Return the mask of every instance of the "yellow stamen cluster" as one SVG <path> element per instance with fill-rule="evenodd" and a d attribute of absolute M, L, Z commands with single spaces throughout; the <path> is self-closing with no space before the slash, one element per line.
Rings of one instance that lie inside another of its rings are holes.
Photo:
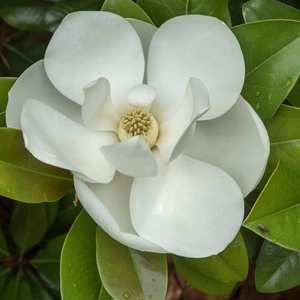
<path fill-rule="evenodd" d="M 122 118 L 119 127 L 119 137 L 122 142 L 134 136 L 139 135 L 141 139 L 145 141 L 150 149 L 154 146 L 157 140 L 159 131 L 158 123 L 157 122 L 151 113 L 149 113 L 142 108 L 136 108 L 131 111 L 125 114 Z"/>

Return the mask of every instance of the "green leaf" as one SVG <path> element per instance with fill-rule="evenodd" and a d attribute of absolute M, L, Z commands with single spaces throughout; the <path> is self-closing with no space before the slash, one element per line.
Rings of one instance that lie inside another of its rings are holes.
<path fill-rule="evenodd" d="M 231 23 L 228 6 L 228 0 L 213 0 L 209 1 L 203 0 L 183 0 L 185 1 L 179 0 L 162 1 L 152 0 L 138 0 L 137 3 L 148 15 L 154 23 L 158 27 L 165 22 L 170 19 L 180 15 L 197 14 L 207 15 L 219 18 L 223 21 L 230 27 Z"/>
<path fill-rule="evenodd" d="M 228 0 L 229 3 L 228 4 L 230 12 L 230 14 L 233 26 L 239 25 L 244 23 L 244 21 L 242 13 L 242 4 L 248 0 Z"/>
<path fill-rule="evenodd" d="M 172 257 L 176 267 L 182 276 L 191 284 L 199 290 L 210 295 L 221 296 L 229 295 L 238 281 L 242 281 L 246 279 L 248 271 L 248 260 L 247 251 L 241 234 L 239 233 L 231 244 L 222 252 L 217 255 L 209 256 L 211 257 L 197 259 L 180 257 L 173 255 Z"/>
<path fill-rule="evenodd" d="M 49 1 L 37 0 L 11 0 L 9 1 L 0 1 L 0 15 L 3 20 L 8 24 L 13 27 L 18 29 L 32 31 L 42 31 L 47 29 L 44 25 L 44 17 L 50 6 Z"/>
<path fill-rule="evenodd" d="M 46 213 L 47 217 L 48 229 L 54 223 L 55 219 L 57 216 L 58 211 L 59 207 L 59 201 L 55 201 L 57 202 L 53 202 L 45 203 Z"/>
<path fill-rule="evenodd" d="M 167 272 L 166 255 L 147 252 L 141 252 L 127 247 L 113 239 L 99 227 L 97 229 L 97 262 L 100 275 L 103 285 L 110 295 L 116 300 L 123 299 L 164 299 L 165 297 L 167 285 Z"/>
<path fill-rule="evenodd" d="M 9 67 L 8 72 L 9 76 L 17 77 L 21 75 L 24 71 L 34 63 L 44 58 L 45 50 L 46 52 L 47 45 L 43 43 L 35 41 L 25 41 L 23 42 L 17 42 L 10 44 L 6 45 L 6 50 L 5 54 Z"/>
<path fill-rule="evenodd" d="M 298 237 L 298 233 L 300 229 L 300 221 L 299 214 L 300 204 L 299 200 L 300 196 L 300 171 L 298 167 L 293 166 L 292 162 L 287 159 L 285 160 L 279 161 L 277 167 L 250 213 L 244 222 L 244 226 L 250 229 L 266 239 L 284 247 L 293 250 L 300 251 L 300 241 Z"/>
<path fill-rule="evenodd" d="M 43 163 L 33 157 L 29 151 L 25 147 L 21 131 L 9 128 L 0 128 L 0 141 L 6 141 L 1 143 L 0 154 L 0 194 L 6 197 L 23 202 L 35 203 L 59 200 L 73 185 L 71 174 L 67 170 L 63 170 Z"/>
<path fill-rule="evenodd" d="M 48 242 L 44 249 L 39 251 L 31 262 L 37 269 L 41 273 L 45 276 L 53 283 L 59 286 L 60 282 L 59 272 L 60 260 L 61 253 L 62 247 L 66 237 L 66 235 L 61 235 L 56 237 Z"/>
<path fill-rule="evenodd" d="M 66 15 L 72 12 L 79 11 L 99 11 L 101 8 L 104 1 L 105 0 L 75 0 L 77 1 L 71 0 L 60 0 L 62 1 L 57 1 L 47 12 L 45 15 L 45 25 L 48 30 L 53 31 L 54 31 L 61 22 Z"/>
<path fill-rule="evenodd" d="M 73 299 L 71 300 L 93 299 L 97 299 L 100 293 L 101 283 L 98 272 L 96 261 L 96 241 L 95 241 L 97 225 L 89 216 L 85 211 L 82 211 L 75 221 L 71 229 L 68 234 L 63 247 L 61 259 L 61 287 L 62 299 L 66 300 Z"/>
<path fill-rule="evenodd" d="M 20 249 L 20 253 L 22 254 L 34 246 L 41 241 L 47 229 L 47 224 L 46 211 L 44 203 L 36 204 L 30 204 L 17 202 L 11 219 L 10 226 L 10 230 L 15 242 Z"/>
<path fill-rule="evenodd" d="M 16 78 L 0 78 L 0 127 L 5 127 L 6 125 L 5 116 L 5 112 L 8 100 L 8 93 L 11 88 L 15 82 L 16 80 Z"/>
<path fill-rule="evenodd" d="M 256 111 L 263 121 L 266 123 L 271 119 L 279 106 L 283 101 L 291 90 L 298 79 L 300 72 L 300 62 L 299 58 L 300 48 L 300 22 L 288 20 L 269 20 L 265 21 L 255 22 L 238 26 L 232 29 L 238 40 L 244 55 L 246 68 L 246 75 L 242 95 L 251 105 Z"/>
<path fill-rule="evenodd" d="M 269 0 L 251 0 L 243 5 L 243 15 L 246 23 L 251 22 L 269 19 L 289 19 L 296 20 L 300 21 L 300 12 L 296 9 L 290 6 L 284 4 L 277 1 Z"/>
<path fill-rule="evenodd" d="M 7 244 L 1 228 L 0 226 L 0 261 L 5 257 L 10 255 L 10 253 L 8 251 Z"/>
<path fill-rule="evenodd" d="M 274 293 L 290 289 L 300 284 L 300 253 L 298 252 L 289 250 L 267 241 L 266 240 L 260 252 L 256 267 L 256 274 L 255 279 L 256 283 L 256 287 L 259 292 L 266 293 Z"/>
<path fill-rule="evenodd" d="M 104 287 L 103 285 L 101 288 L 100 295 L 98 300 L 113 300 L 111 295 L 108 293 Z"/>
<path fill-rule="evenodd" d="M 9 278 L 11 270 L 12 269 L 6 268 L 5 268 L 0 265 L 0 299 L 2 299 L 2 294 L 5 288 L 6 288 L 7 282 Z"/>
<path fill-rule="evenodd" d="M 125 18 L 131 18 L 140 20 L 154 25 L 154 24 L 147 14 L 134 2 L 131 0 L 106 0 L 103 5 L 102 10 L 103 11 L 111 12 L 119 15 Z"/>
<path fill-rule="evenodd" d="M 300 79 L 299 77 L 295 85 L 288 96 L 288 100 L 295 106 L 299 108 L 300 108 Z"/>

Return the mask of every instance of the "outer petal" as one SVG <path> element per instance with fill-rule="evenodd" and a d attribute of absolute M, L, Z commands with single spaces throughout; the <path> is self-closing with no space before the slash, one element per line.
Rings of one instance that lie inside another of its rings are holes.
<path fill-rule="evenodd" d="M 153 155 L 151 151 L 147 145 L 139 136 L 135 136 L 123 142 L 118 143 L 113 145 L 101 147 L 101 151 L 104 157 L 120 172 L 125 175 L 136 177 L 155 176 L 157 173 L 157 164 Z"/>
<path fill-rule="evenodd" d="M 168 120 L 174 114 L 184 94 L 186 85 L 190 77 L 194 77 L 199 79 L 206 85 L 210 98 L 211 108 L 209 112 L 202 117 L 202 119 L 210 119 L 218 117 L 230 109 L 237 99 L 239 95 L 243 85 L 245 71 L 242 53 L 239 45 L 235 37 L 228 27 L 218 19 L 206 16 L 194 15 L 173 18 L 162 25 L 155 34 L 152 39 L 149 51 L 148 66 L 148 83 L 157 88 L 157 99 L 152 108 L 155 115 L 163 110 L 165 114 L 160 116 L 160 122 Z"/>
<path fill-rule="evenodd" d="M 92 131 L 73 121 L 41 102 L 36 100 L 31 99 L 26 101 L 22 113 L 21 123 L 26 147 L 36 158 L 46 163 L 74 171 L 76 173 L 81 173 L 88 177 L 92 181 L 107 183 L 114 177 L 115 169 L 106 160 L 103 156 L 100 150 L 100 146 L 114 143 L 118 140 L 115 133 Z"/>
<path fill-rule="evenodd" d="M 160 127 L 160 133 L 157 145 L 160 150 L 160 152 L 165 163 L 175 159 L 179 155 L 180 155 L 186 146 L 190 141 L 196 127 L 192 125 L 197 119 L 208 111 L 210 107 L 208 94 L 205 85 L 198 79 L 194 78 L 190 78 L 187 86 L 186 91 L 178 111 L 173 115 L 171 119 L 164 123 Z"/>
<path fill-rule="evenodd" d="M 184 153 L 189 156 L 214 165 L 220 168 L 233 177 L 240 187 L 243 193 L 244 197 L 256 187 L 264 172 L 268 158 L 270 146 L 267 132 L 262 122 L 250 105 L 241 97 L 240 97 L 234 106 L 224 115 L 214 120 L 197 122 L 197 127 L 192 142 L 189 144 Z"/>
<path fill-rule="evenodd" d="M 48 46 L 45 56 L 45 65 L 48 76 L 56 88 L 62 93 L 79 104 L 83 104 L 83 95 L 82 88 L 101 77 L 107 78 L 111 85 L 112 97 L 112 101 L 121 115 L 126 111 L 126 97 L 130 88 L 136 84 L 142 83 L 144 72 L 144 61 L 143 52 L 140 40 L 136 32 L 126 20 L 114 14 L 106 12 L 85 12 L 73 12 L 66 17 L 56 31 Z"/>
<path fill-rule="evenodd" d="M 85 126 L 91 129 L 100 130 L 102 131 L 109 130 L 115 131 L 117 133 L 119 128 L 120 118 L 115 109 L 111 101 L 110 92 L 110 84 L 106 78 L 101 78 L 96 81 L 90 84 L 84 88 L 84 102 L 82 108 L 82 118 Z"/>
<path fill-rule="evenodd" d="M 114 179 L 108 184 L 93 184 L 85 182 L 75 176 L 74 179 L 75 189 L 84 208 L 99 226 L 115 239 L 129 247 L 137 249 L 141 251 L 148 251 L 162 253 L 166 252 L 164 249 L 138 236 L 132 225 L 129 212 L 129 196 L 133 178 L 116 173 Z"/>
<path fill-rule="evenodd" d="M 67 98 L 57 91 L 49 80 L 45 72 L 43 59 L 30 67 L 20 76 L 12 88 L 9 93 L 9 100 L 6 111 L 6 118 L 7 126 L 14 128 L 21 129 L 21 111 L 26 100 L 31 98 L 42 99 L 40 100 L 78 123 L 82 123 L 81 116 L 81 107 Z"/>
<path fill-rule="evenodd" d="M 141 40 L 144 54 L 145 60 L 147 63 L 148 56 L 148 52 L 151 40 L 154 34 L 157 30 L 157 27 L 154 26 L 146 22 L 141 21 L 136 19 L 127 19 L 127 20 L 133 27 L 135 29 Z M 144 79 L 144 83 L 148 82 L 147 81 L 147 67 L 145 67 Z"/>
<path fill-rule="evenodd" d="M 131 191 L 130 208 L 132 223 L 135 229 L 140 236 L 159 245 L 171 253 L 187 257 L 205 257 L 219 253 L 234 239 L 242 223 L 244 211 L 244 203 L 240 189 L 233 179 L 223 171 L 215 167 L 182 155 L 166 167 L 160 165 L 158 176 L 149 178 L 135 178 Z"/>

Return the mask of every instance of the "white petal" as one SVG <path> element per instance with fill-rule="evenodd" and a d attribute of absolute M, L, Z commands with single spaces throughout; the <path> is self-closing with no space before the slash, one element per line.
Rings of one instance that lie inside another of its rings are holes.
<path fill-rule="evenodd" d="M 161 125 L 159 137 L 157 144 L 165 164 L 174 159 L 179 155 L 180 155 L 188 143 L 191 141 L 195 128 L 193 124 L 197 119 L 208 111 L 210 107 L 208 94 L 205 85 L 198 79 L 194 78 L 190 78 L 187 86 L 186 91 L 178 111 L 166 122 Z"/>
<path fill-rule="evenodd" d="M 133 27 L 136 31 L 139 36 L 142 43 L 142 45 L 145 59 L 146 63 L 148 58 L 148 53 L 151 40 L 155 32 L 157 31 L 157 27 L 154 26 L 146 22 L 141 21 L 136 19 L 127 19 L 127 20 Z M 144 82 L 145 84 L 147 81 L 147 65 L 145 68 L 144 79 L 143 83 Z"/>
<path fill-rule="evenodd" d="M 147 108 L 146 110 L 150 109 L 152 103 L 154 99 L 156 94 L 156 90 L 154 87 L 144 84 L 140 84 L 135 86 L 130 90 L 128 97 L 128 103 L 130 106 L 143 108 Z"/>
<path fill-rule="evenodd" d="M 177 109 L 184 94 L 186 85 L 190 77 L 194 77 L 199 79 L 204 83 L 207 88 L 210 99 L 211 109 L 201 119 L 209 119 L 218 117 L 230 109 L 237 99 L 241 91 L 243 84 L 245 72 L 243 57 L 239 44 L 230 29 L 222 22 L 218 19 L 206 16 L 194 15 L 175 17 L 164 23 L 153 36 L 149 50 L 148 65 L 148 83 L 157 88 L 157 97 L 158 101 L 155 101 L 152 109 L 155 115 L 161 111 L 163 111 L 160 122 L 167 120 L 172 116 Z"/>
<path fill-rule="evenodd" d="M 157 164 L 153 155 L 151 151 L 147 145 L 139 136 L 135 136 L 123 142 L 122 142 L 108 146 L 101 147 L 101 151 L 103 155 L 107 160 L 109 162 L 121 173 L 125 175 L 136 177 L 155 176 L 157 173 Z"/>
<path fill-rule="evenodd" d="M 143 251 L 148 251 L 162 253 L 167 252 L 155 244 L 154 244 L 138 236 L 132 225 L 129 212 L 129 198 L 132 182 L 132 178 L 121 174 L 117 172 L 113 180 L 108 184 L 95 184 L 87 183 L 74 176 L 74 180 L 75 188 L 81 203 L 85 209 L 98 225 L 111 236 L 118 241 L 129 247 Z"/>
<path fill-rule="evenodd" d="M 13 86 L 9 93 L 9 100 L 6 111 L 6 118 L 7 126 L 14 128 L 21 129 L 21 111 L 26 100 L 32 98 L 38 99 L 65 115 L 69 118 L 79 123 L 82 123 L 81 116 L 81 106 L 71 101 L 56 90 L 48 78 L 45 72 L 43 59 L 41 60 L 31 66 L 21 75 Z"/>
<path fill-rule="evenodd" d="M 34 99 L 26 100 L 22 113 L 21 123 L 26 147 L 36 158 L 46 163 L 73 171 L 77 173 L 82 173 L 92 181 L 107 183 L 113 178 L 115 171 L 114 167 L 108 163 L 101 153 L 100 148 L 103 145 L 108 145 L 118 141 L 116 134 L 111 132 L 99 132 L 90 130 L 66 117 L 43 103 Z"/>
<path fill-rule="evenodd" d="M 233 179 L 223 171 L 215 167 L 182 155 L 165 167 L 160 164 L 158 176 L 147 178 L 135 178 L 132 187 L 130 203 L 130 208 L 132 223 L 137 233 L 144 238 L 159 245 L 171 253 L 186 257 L 205 257 L 219 253 L 234 239 L 241 226 L 244 213 L 244 203 L 240 189 Z"/>
<path fill-rule="evenodd" d="M 128 22 L 120 16 L 106 12 L 100 12 L 84 11 L 69 14 L 63 21 L 54 34 L 48 46 L 45 56 L 45 66 L 48 76 L 56 88 L 62 93 L 79 104 L 83 104 L 83 87 L 101 77 L 107 78 L 111 85 L 111 93 L 112 101 L 121 115 L 126 111 L 127 107 L 126 98 L 131 87 L 136 84 L 142 83 L 144 72 L 144 61 L 143 52 L 140 40 L 136 32 Z"/>
<path fill-rule="evenodd" d="M 262 122 L 250 105 L 241 97 L 240 97 L 234 106 L 224 115 L 214 120 L 197 122 L 197 128 L 192 141 L 188 146 L 184 153 L 189 156 L 214 165 L 228 173 L 239 185 L 245 198 L 256 186 L 260 180 L 264 172 L 268 158 L 270 145 L 267 132 Z"/>
<path fill-rule="evenodd" d="M 85 126 L 91 129 L 100 130 L 104 131 L 109 130 L 115 131 L 117 133 L 119 129 L 120 118 L 112 104 L 110 94 L 110 84 L 106 78 L 101 78 L 96 81 L 90 84 L 84 88 L 84 102 L 82 108 L 82 118 Z"/>

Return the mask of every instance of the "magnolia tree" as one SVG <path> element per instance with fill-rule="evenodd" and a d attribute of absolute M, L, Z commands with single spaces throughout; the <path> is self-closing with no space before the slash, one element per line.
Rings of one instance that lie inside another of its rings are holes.
<path fill-rule="evenodd" d="M 63 19 L 60 13 L 68 0 L 41 7 L 36 17 L 36 7 L 28 5 L 22 10 L 5 2 L 0 5 L 0 14 L 6 23 L 20 29 L 54 31 L 53 36 L 40 58 L 36 57 L 18 78 L 0 78 L 1 108 L 0 190 L 7 216 L 0 235 L 0 299 L 62 299 L 66 300 L 99 299 L 146 299 L 165 300 L 168 281 L 167 258 L 172 259 L 179 273 L 194 287 L 205 293 L 218 296 L 230 295 L 237 283 L 247 278 L 249 261 L 256 262 L 256 287 L 258 291 L 271 293 L 286 290 L 300 284 L 300 239 L 298 235 L 300 228 L 300 157 L 299 152 L 300 98 L 300 13 L 297 9 L 272 0 L 252 0 L 244 4 L 242 10 L 244 24 L 239 25 L 241 17 L 238 4 L 221 1 L 164 2 L 147 0 L 109 0 L 86 3 L 80 0 Z M 25 55 L 20 44 L 7 45 L 2 57 L 8 68 Z M 30 11 L 36 18 L 25 17 Z"/>

